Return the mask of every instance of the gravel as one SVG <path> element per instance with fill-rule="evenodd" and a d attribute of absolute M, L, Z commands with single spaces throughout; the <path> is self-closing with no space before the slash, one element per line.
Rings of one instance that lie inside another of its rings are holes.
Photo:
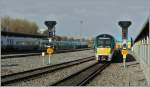
<path fill-rule="evenodd" d="M 38 77 L 34 78 L 30 80 L 18 82 L 17 83 L 9 84 L 9 86 L 47 86 L 57 81 L 66 77 L 67 76 L 71 75 L 71 74 L 76 72 L 89 66 L 95 63 L 96 61 L 97 60 L 92 60 L 94 61 L 91 61 L 80 64 L 73 66 L 60 70 L 50 73 L 42 75 Z"/>
<path fill-rule="evenodd" d="M 86 85 L 89 86 L 130 86 L 146 86 L 147 84 L 147 82 L 144 74 L 142 69 L 140 67 L 140 63 L 135 63 L 138 61 L 133 61 L 135 62 L 128 62 L 127 64 L 128 66 L 125 70 L 124 68 L 122 64 L 123 63 L 113 63 L 103 71 L 88 84 Z M 4 75 L 18 72 L 23 71 L 29 70 L 35 68 L 46 66 L 48 65 L 43 63 L 43 58 L 45 58 L 45 61 L 48 61 L 48 56 L 43 57 L 41 56 L 31 56 L 29 57 L 14 58 L 6 59 L 1 59 L 1 75 Z M 53 83 L 63 78 L 88 66 L 96 62 L 95 60 L 87 62 L 77 65 L 67 68 L 60 70 L 47 74 L 37 77 L 31 80 L 19 82 L 10 85 L 27 86 L 45 86 Z M 92 50 L 84 50 L 86 51 L 81 51 L 65 53 L 53 54 L 51 57 L 51 65 L 69 61 L 83 58 L 94 55 L 94 51 Z"/>
<path fill-rule="evenodd" d="M 39 56 L 31 56 L 25 57 L 15 58 L 1 59 L 1 75 L 5 75 L 18 72 L 29 70 L 35 68 L 46 66 L 49 64 L 47 64 L 48 62 L 48 55 L 47 55 L 44 57 L 43 58 L 40 54 Z M 75 60 L 88 57 L 91 56 L 95 55 L 94 54 L 94 51 L 92 50 L 85 50 L 83 51 L 72 52 L 66 53 L 53 54 L 51 57 L 51 63 L 50 65 L 56 64 L 69 61 L 74 60 Z M 43 61 L 44 59 L 44 63 Z"/>
<path fill-rule="evenodd" d="M 124 69 L 123 65 L 121 64 L 123 63 L 113 63 L 103 71 L 88 84 L 88 86 L 146 86 L 147 84 L 147 82 L 142 69 L 141 70 L 140 65 L 139 63 L 132 65 L 129 64 L 131 63 L 126 63 L 130 65 L 131 66 L 129 66 Z"/>

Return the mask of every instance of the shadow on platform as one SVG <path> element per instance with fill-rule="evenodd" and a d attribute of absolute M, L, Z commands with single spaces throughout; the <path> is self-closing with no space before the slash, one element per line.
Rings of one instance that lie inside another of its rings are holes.
<path fill-rule="evenodd" d="M 123 61 L 123 57 L 120 50 L 116 50 L 114 53 L 112 60 L 112 63 L 122 63 Z M 137 60 L 130 54 L 128 54 L 126 60 L 126 62 L 132 62 Z"/>

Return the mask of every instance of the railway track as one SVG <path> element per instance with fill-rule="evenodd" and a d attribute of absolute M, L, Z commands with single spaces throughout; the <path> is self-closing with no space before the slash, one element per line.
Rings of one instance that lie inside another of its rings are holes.
<path fill-rule="evenodd" d="M 83 86 L 87 84 L 91 79 L 92 81 L 92 77 L 93 78 L 103 70 L 109 65 L 110 65 L 110 63 L 98 64 L 100 63 L 96 63 L 86 68 L 71 75 L 55 83 L 51 84 L 51 86 Z"/>
<path fill-rule="evenodd" d="M 41 55 L 41 53 L 26 53 L 24 54 L 17 54 L 5 55 L 1 55 L 1 59 L 2 59 L 15 58 L 20 57 L 33 56 L 37 55 Z"/>
<path fill-rule="evenodd" d="M 60 53 L 71 52 L 80 51 L 87 50 L 91 50 L 93 48 L 82 48 L 84 49 L 79 48 L 81 49 L 77 49 L 73 50 L 75 49 L 67 50 L 58 50 L 54 53 Z"/>
<path fill-rule="evenodd" d="M 34 77 L 36 77 L 43 74 L 52 72 L 58 70 L 68 67 L 82 63 L 93 60 L 96 58 L 94 56 L 90 56 L 92 57 L 89 57 L 81 59 L 71 61 L 62 63 L 49 66 L 38 68 L 22 72 L 20 72 L 12 74 L 1 76 L 1 85 L 4 86 L 8 84 L 14 83 L 18 81 L 30 79 Z"/>
<path fill-rule="evenodd" d="M 1 55 L 1 59 L 15 58 L 20 57 L 33 56 L 37 55 L 41 55 L 41 52 L 27 53 L 27 52 L 23 54 L 19 53 L 19 54 L 16 53 L 7 55 L 5 54 L 6 55 Z M 69 50 L 60 50 L 55 52 L 54 54 L 63 53 L 70 52 L 81 51 L 86 50 L 90 50 L 90 48 L 86 48 L 84 49 Z"/>

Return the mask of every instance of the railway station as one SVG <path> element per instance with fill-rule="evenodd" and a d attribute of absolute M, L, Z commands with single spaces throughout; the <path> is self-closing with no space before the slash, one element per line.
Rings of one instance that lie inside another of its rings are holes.
<path fill-rule="evenodd" d="M 46 2 L 40 1 L 31 0 L 31 1 L 22 0 L 23 2 L 18 1 L 20 0 L 12 0 L 10 4 L 6 4 L 10 1 L 6 0 L 2 0 L 0 4 L 4 6 L 4 10 L 0 12 L 2 16 L 1 21 L 1 86 L 149 86 L 150 84 L 150 49 L 149 26 L 148 0 L 138 1 L 135 0 L 131 1 L 130 0 L 124 1 L 117 1 L 113 0 L 109 2 L 104 0 L 86 1 L 79 1 L 81 0 L 71 1 L 66 0 L 60 1 L 50 1 L 46 0 Z M 31 5 L 34 1 L 35 6 Z M 19 4 L 15 2 L 21 2 Z"/>

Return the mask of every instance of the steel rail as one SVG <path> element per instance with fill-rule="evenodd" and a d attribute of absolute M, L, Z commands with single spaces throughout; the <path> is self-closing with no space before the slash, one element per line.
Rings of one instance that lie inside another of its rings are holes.
<path fill-rule="evenodd" d="M 1 55 L 1 59 L 15 58 L 21 57 L 32 56 L 41 55 L 41 53 L 39 52 L 35 53 L 28 53 L 20 54 L 22 53 L 17 54 L 13 54 L 5 55 Z M 53 54 L 65 53 L 70 52 L 80 51 L 87 50 L 91 50 L 88 48 L 84 48 L 86 49 L 82 49 L 68 50 L 63 50 L 57 51 Z"/>
<path fill-rule="evenodd" d="M 67 77 L 52 84 L 50 85 L 53 86 L 81 86 L 85 85 L 97 75 L 102 71 L 109 65 L 110 65 L 110 62 L 102 64 L 96 63 L 88 67 L 73 74 Z"/>
<path fill-rule="evenodd" d="M 88 57 L 81 59 L 71 61 L 58 64 L 47 66 L 46 67 L 42 67 L 34 69 L 21 72 L 11 74 L 7 75 L 1 76 L 1 85 L 3 85 L 3 86 L 8 84 L 13 83 L 17 81 L 25 79 L 30 79 L 28 78 L 34 77 L 38 75 L 41 75 L 45 73 L 48 73 L 58 70 L 68 67 L 79 64 L 85 62 L 90 61 L 95 59 L 95 57 L 93 56 L 89 57 Z"/>

